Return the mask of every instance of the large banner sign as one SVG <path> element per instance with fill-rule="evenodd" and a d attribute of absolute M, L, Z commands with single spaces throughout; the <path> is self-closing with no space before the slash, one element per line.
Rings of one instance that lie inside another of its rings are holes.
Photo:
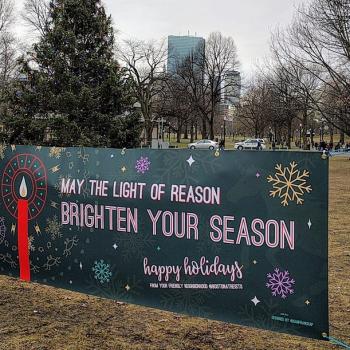
<path fill-rule="evenodd" d="M 1 189 L 0 240 L 0 273 L 26 280 L 90 294 L 177 312 L 319 339 L 328 331 L 328 262 L 327 258 L 328 210 L 328 161 L 318 153 L 294 152 L 247 152 L 171 150 L 167 151 L 72 148 L 51 148 L 12 146 L 0 146 Z"/>

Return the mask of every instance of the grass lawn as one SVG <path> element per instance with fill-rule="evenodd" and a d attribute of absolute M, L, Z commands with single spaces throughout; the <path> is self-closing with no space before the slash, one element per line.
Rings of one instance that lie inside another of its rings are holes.
<path fill-rule="evenodd" d="M 39 285 L 23 283 L 7 277 L 0 277 L 0 350 L 47 350 L 124 349 L 153 350 L 163 349 L 196 350 L 230 349 L 241 350 L 262 350 L 266 349 L 277 350 L 323 350 L 340 349 L 325 342 L 311 340 L 218 322 L 184 316 L 92 297 Z M 350 217 L 349 213 L 350 199 L 350 161 L 346 158 L 332 158 L 330 164 L 330 178 L 329 279 L 329 289 L 331 335 L 350 342 Z"/>
<path fill-rule="evenodd" d="M 226 137 L 225 148 L 229 150 L 234 148 L 234 145 L 236 142 L 243 141 L 249 138 L 255 138 L 253 137 L 246 137 L 238 135 L 236 135 L 233 139 L 231 135 L 230 137 Z M 172 136 L 171 134 L 170 141 L 170 145 L 174 146 L 178 148 L 187 148 L 188 143 L 190 143 L 190 139 L 181 139 L 181 143 L 177 143 L 177 141 L 173 134 Z M 334 138 L 334 144 L 336 144 L 339 140 L 339 135 L 335 135 Z M 329 135 L 325 135 L 324 139 L 326 142 L 330 142 Z M 350 141 L 350 137 L 345 136 L 345 143 Z M 313 141 L 319 143 L 319 137 L 316 136 Z M 295 148 L 295 144 L 293 141 L 292 144 L 292 149 L 300 149 L 296 147 Z M 164 140 L 165 142 L 169 142 L 169 138 L 168 140 L 167 136 Z M 199 137 L 197 141 L 202 139 L 199 134 Z M 270 145 L 268 142 L 267 146 L 269 149 Z M 220 140 L 220 135 L 216 137 Z"/>

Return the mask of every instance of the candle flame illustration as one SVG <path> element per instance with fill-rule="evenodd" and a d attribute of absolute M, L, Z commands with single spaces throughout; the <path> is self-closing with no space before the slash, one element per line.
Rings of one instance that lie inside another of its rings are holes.
<path fill-rule="evenodd" d="M 20 187 L 20 195 L 22 198 L 26 198 L 27 196 L 28 190 L 27 192 L 27 187 L 26 182 L 24 177 L 23 176 L 22 181 Z"/>

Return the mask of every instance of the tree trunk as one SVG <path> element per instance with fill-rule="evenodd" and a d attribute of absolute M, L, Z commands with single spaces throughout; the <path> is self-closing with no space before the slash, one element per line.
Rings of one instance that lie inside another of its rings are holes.
<path fill-rule="evenodd" d="M 214 109 L 211 113 L 210 122 L 209 121 L 210 131 L 210 139 L 213 140 L 215 139 L 214 124 L 214 120 L 215 112 Z"/>
<path fill-rule="evenodd" d="M 181 126 L 177 131 L 177 143 L 181 143 Z"/>
<path fill-rule="evenodd" d="M 303 149 L 306 150 L 307 148 L 307 116 L 307 109 L 303 114 L 302 125 L 303 131 L 302 135 Z"/>
<path fill-rule="evenodd" d="M 216 139 L 215 138 L 214 126 L 212 122 L 210 122 L 210 139 L 212 140 Z"/>
<path fill-rule="evenodd" d="M 194 141 L 194 124 L 195 123 L 191 122 L 190 131 L 190 143 L 193 143 Z"/>
<path fill-rule="evenodd" d="M 287 125 L 287 137 L 286 144 L 288 148 L 291 148 L 291 144 L 292 132 L 292 120 L 288 120 Z"/>
<path fill-rule="evenodd" d="M 152 141 L 153 131 L 153 123 L 149 120 L 145 120 L 145 134 L 146 140 L 148 145 L 151 145 Z"/>
<path fill-rule="evenodd" d="M 334 129 L 332 125 L 329 125 L 330 137 L 330 143 L 333 144 L 334 144 Z"/>
<path fill-rule="evenodd" d="M 340 141 L 339 142 L 343 145 L 345 142 L 345 133 L 342 131 L 340 131 Z"/>
<path fill-rule="evenodd" d="M 207 125 L 206 120 L 204 117 L 202 120 L 202 139 L 208 138 L 207 137 Z"/>
<path fill-rule="evenodd" d="M 187 141 L 188 137 L 188 123 L 186 120 L 185 124 L 184 135 L 184 139 L 186 139 Z"/>

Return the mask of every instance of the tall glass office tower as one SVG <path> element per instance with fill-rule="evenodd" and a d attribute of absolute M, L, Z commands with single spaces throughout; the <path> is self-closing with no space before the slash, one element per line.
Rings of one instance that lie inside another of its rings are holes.
<path fill-rule="evenodd" d="M 225 80 L 224 99 L 225 103 L 232 106 L 236 106 L 239 104 L 241 96 L 242 85 L 242 81 L 240 72 L 233 70 L 226 72 Z"/>
<path fill-rule="evenodd" d="M 168 36 L 168 54 L 167 69 L 168 73 L 176 73 L 177 66 L 182 64 L 181 63 L 188 57 L 197 53 L 204 53 L 205 43 L 205 39 L 200 37 L 184 36 L 174 36 L 170 35 L 172 36 Z"/>

